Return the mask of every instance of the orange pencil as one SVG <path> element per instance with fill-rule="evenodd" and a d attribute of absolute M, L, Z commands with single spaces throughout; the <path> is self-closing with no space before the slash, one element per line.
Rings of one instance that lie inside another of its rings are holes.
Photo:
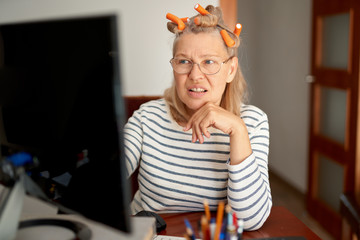
<path fill-rule="evenodd" d="M 206 217 L 206 218 L 208 221 L 209 223 L 211 219 L 211 216 L 209 208 L 208 202 L 205 198 L 204 203 L 203 201 Z"/>
<path fill-rule="evenodd" d="M 207 216 L 202 215 L 201 219 L 201 223 L 202 239 L 205 240 L 210 240 L 210 234 L 209 223 L 206 217 Z"/>
<path fill-rule="evenodd" d="M 214 236 L 214 240 L 219 240 L 223 219 L 224 206 L 224 202 L 220 201 L 218 205 L 217 215 L 216 222 L 216 227 Z"/>

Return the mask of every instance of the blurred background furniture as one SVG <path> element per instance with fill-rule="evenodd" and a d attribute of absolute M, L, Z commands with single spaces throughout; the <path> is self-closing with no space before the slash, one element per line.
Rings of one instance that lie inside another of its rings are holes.
<path fill-rule="evenodd" d="M 360 237 L 360 194 L 356 194 L 352 192 L 348 192 L 350 193 L 345 193 L 341 194 L 340 199 L 340 212 L 342 216 L 342 238 L 343 240 L 354 239 L 359 239 Z"/>

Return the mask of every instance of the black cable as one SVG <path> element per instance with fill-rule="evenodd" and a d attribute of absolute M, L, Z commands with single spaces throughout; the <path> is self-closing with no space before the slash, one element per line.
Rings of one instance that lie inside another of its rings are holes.
<path fill-rule="evenodd" d="M 85 224 L 75 221 L 66 220 L 58 219 L 35 219 L 31 220 L 21 221 L 19 225 L 19 229 L 24 228 L 39 226 L 49 225 L 63 227 L 71 230 L 75 235 L 75 237 L 71 240 L 87 240 L 91 239 L 91 231 Z"/>

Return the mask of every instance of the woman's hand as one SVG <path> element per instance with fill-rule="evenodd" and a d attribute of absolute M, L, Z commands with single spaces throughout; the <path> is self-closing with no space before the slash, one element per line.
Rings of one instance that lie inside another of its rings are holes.
<path fill-rule="evenodd" d="M 183 131 L 193 130 L 192 137 L 192 142 L 199 140 L 200 144 L 204 142 L 204 136 L 210 139 L 210 134 L 206 128 L 212 127 L 216 128 L 227 134 L 231 135 L 235 129 L 241 124 L 241 119 L 233 114 L 218 106 L 212 103 L 207 103 L 196 112 L 192 116 L 187 123 Z"/>
<path fill-rule="evenodd" d="M 210 139 L 210 134 L 207 129 L 210 127 L 213 127 L 222 131 L 230 136 L 230 154 L 231 164 L 236 164 L 242 161 L 252 153 L 248 132 L 246 126 L 241 118 L 226 110 L 219 106 L 212 103 L 207 103 L 196 112 L 192 116 L 184 128 L 184 131 L 193 130 L 192 135 L 192 142 L 199 140 L 200 144 L 204 142 L 204 136 Z"/>

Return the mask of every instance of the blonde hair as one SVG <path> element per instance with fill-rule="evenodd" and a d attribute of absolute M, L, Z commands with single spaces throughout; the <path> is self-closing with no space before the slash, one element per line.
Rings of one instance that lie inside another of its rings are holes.
<path fill-rule="evenodd" d="M 222 12 L 221 8 L 210 5 L 205 8 L 211 14 L 205 15 L 197 15 L 189 19 L 189 21 L 185 23 L 186 26 L 184 30 L 179 30 L 176 23 L 170 22 L 167 23 L 167 27 L 169 31 L 175 34 L 175 38 L 173 44 L 173 55 L 175 54 L 176 44 L 183 34 L 192 33 L 211 33 L 217 31 L 219 34 L 222 29 L 226 30 L 231 37 L 235 42 L 234 47 L 227 47 L 224 41 L 224 45 L 228 51 L 229 56 L 237 56 L 237 49 L 241 43 L 239 37 L 230 30 L 224 23 L 222 16 Z M 247 85 L 240 68 L 239 63 L 233 80 L 226 85 L 221 101 L 220 106 L 240 117 L 240 112 L 241 104 L 246 101 L 247 97 L 246 91 Z M 165 90 L 164 97 L 170 107 L 170 110 L 173 117 L 177 122 L 186 122 L 190 117 L 186 110 L 185 104 L 180 99 L 176 90 L 175 80 L 174 80 L 171 87 Z M 193 19 L 197 18 L 195 23 Z"/>

